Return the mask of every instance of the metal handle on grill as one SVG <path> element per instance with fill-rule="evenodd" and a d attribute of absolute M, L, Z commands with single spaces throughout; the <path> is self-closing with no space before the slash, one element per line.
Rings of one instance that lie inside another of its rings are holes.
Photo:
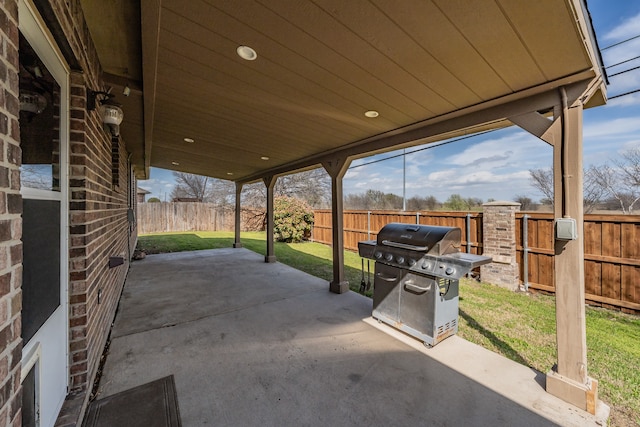
<path fill-rule="evenodd" d="M 418 286 L 411 280 L 407 280 L 404 284 L 405 289 L 411 291 L 419 293 L 427 292 L 431 290 L 432 286 L 432 284 L 427 285 L 429 286 L 423 287 Z"/>
<path fill-rule="evenodd" d="M 418 251 L 426 252 L 429 249 L 428 246 L 418 246 L 407 244 L 391 241 L 387 240 L 383 240 L 382 243 L 383 245 L 404 249 Z"/>
<path fill-rule="evenodd" d="M 392 277 L 386 276 L 379 272 L 375 274 L 377 275 L 376 276 L 385 281 L 389 282 L 393 282 L 397 280 L 399 278 L 397 277 Z"/>

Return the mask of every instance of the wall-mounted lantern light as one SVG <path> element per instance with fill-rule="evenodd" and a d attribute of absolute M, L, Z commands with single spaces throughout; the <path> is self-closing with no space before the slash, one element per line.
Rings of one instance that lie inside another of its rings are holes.
<path fill-rule="evenodd" d="M 106 130 L 108 130 L 113 137 L 119 136 L 119 125 L 122 123 L 124 115 L 120 104 L 111 99 L 116 96 L 108 92 L 98 91 L 93 91 L 87 88 L 87 110 L 90 111 L 96 109 L 96 103 L 99 102 L 99 110 L 101 118 Z"/>
<path fill-rule="evenodd" d="M 31 121 L 34 116 L 43 112 L 47 105 L 47 100 L 45 96 L 37 92 L 29 90 L 21 90 L 19 96 L 20 110 L 26 113 L 28 117 L 28 121 Z"/>

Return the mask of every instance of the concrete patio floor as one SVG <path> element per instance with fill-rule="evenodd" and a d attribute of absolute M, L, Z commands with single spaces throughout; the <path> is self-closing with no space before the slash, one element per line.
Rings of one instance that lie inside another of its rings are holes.
<path fill-rule="evenodd" d="M 371 319 L 371 300 L 355 293 L 330 294 L 327 282 L 279 263 L 266 264 L 263 257 L 246 249 L 218 249 L 148 256 L 145 260 L 132 264 L 112 333 L 112 340 L 99 387 L 98 399 L 170 375 L 174 374 L 183 426 L 393 426 L 462 425 L 481 426 L 512 425 L 545 426 L 549 425 L 578 426 L 598 425 L 598 419 L 544 392 L 544 375 L 454 336 L 429 350 L 417 341 Z"/>

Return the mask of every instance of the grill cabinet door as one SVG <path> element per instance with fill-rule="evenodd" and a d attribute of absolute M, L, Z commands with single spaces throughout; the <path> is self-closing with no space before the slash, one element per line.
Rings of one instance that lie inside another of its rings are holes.
<path fill-rule="evenodd" d="M 374 292 L 373 301 L 373 317 L 388 322 L 397 322 L 399 319 L 400 287 L 399 285 L 407 271 L 405 270 L 387 265 L 380 262 L 376 262 L 375 267 Z"/>
<path fill-rule="evenodd" d="M 435 330 L 436 295 L 439 295 L 437 283 L 432 277 L 425 276 L 408 273 L 402 281 L 400 288 L 400 311 L 399 318 L 401 323 L 423 334 L 433 338 Z"/>

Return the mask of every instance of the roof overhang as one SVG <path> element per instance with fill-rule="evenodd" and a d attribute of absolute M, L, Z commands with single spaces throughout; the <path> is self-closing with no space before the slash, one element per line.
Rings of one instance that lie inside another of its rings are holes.
<path fill-rule="evenodd" d="M 513 0 L 458 0 L 345 2 L 340 0 L 311 1 L 235 2 L 166 0 L 110 1 L 113 12 L 105 19 L 104 1 L 82 0 L 83 8 L 105 72 L 105 80 L 116 92 L 128 84 L 134 91 L 124 102 L 125 120 L 121 129 L 139 178 L 147 178 L 150 166 L 195 173 L 244 183 L 315 166 L 330 157 L 356 157 L 512 124 L 507 118 L 531 112 L 548 112 L 561 103 L 558 88 L 565 87 L 573 100 L 589 107 L 606 103 L 602 63 L 585 1 L 524 2 Z M 251 46 L 259 56 L 253 61 L 242 60 L 235 51 L 239 45 Z M 368 110 L 377 110 L 380 116 L 370 119 L 363 114 Z"/>

